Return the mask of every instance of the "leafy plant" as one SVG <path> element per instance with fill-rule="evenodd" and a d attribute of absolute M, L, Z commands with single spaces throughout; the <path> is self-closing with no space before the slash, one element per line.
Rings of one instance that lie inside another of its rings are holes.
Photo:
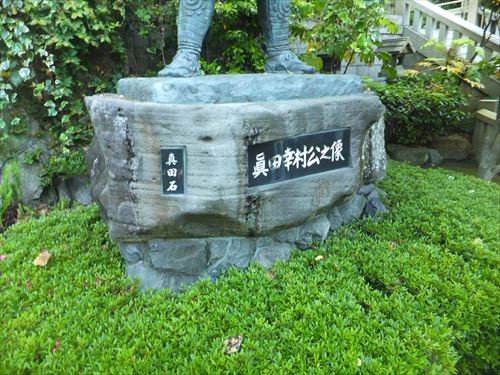
<path fill-rule="evenodd" d="M 494 34 L 498 31 L 500 20 L 500 1 L 496 0 L 480 0 L 479 5 L 483 18 L 481 26 L 483 30 L 482 38 L 479 44 L 480 48 L 484 47 L 489 41 Z M 474 61 L 478 51 L 471 57 L 470 62 Z"/>
<path fill-rule="evenodd" d="M 214 12 L 213 21 L 206 40 L 206 46 L 202 54 L 209 72 L 212 73 L 219 73 L 224 72 L 229 73 L 262 72 L 264 65 L 264 42 L 258 22 L 257 11 L 257 5 L 255 1 L 247 0 L 228 0 L 221 2 L 216 2 Z"/>
<path fill-rule="evenodd" d="M 431 39 L 420 48 L 425 48 L 434 47 L 435 50 L 443 55 L 443 57 L 435 58 L 433 57 L 427 58 L 423 61 L 418 63 L 417 66 L 424 68 L 427 72 L 435 70 L 443 73 L 458 83 L 464 82 L 473 87 L 480 88 L 484 86 L 481 83 L 481 66 L 466 59 L 458 55 L 459 48 L 474 45 L 474 41 L 469 39 L 457 39 L 453 40 L 450 47 L 447 47 L 445 42 L 438 42 L 434 39 Z M 484 57 L 484 50 L 479 46 L 475 48 L 478 54 Z M 419 72 L 412 70 L 408 70 L 405 74 L 419 74 Z"/>
<path fill-rule="evenodd" d="M 130 0 L 126 0 L 126 14 L 125 23 L 129 31 L 137 30 L 139 35 L 148 42 L 147 52 L 158 62 L 158 67 L 168 64 L 168 47 L 173 48 L 176 44 L 176 27 L 175 23 L 178 10 L 179 0 L 145 0 L 137 2 Z"/>
<path fill-rule="evenodd" d="M 25 103 L 30 103 L 30 112 L 38 113 L 36 120 L 42 124 L 40 131 L 51 140 L 55 158 L 59 159 L 58 164 L 65 164 L 70 154 L 88 145 L 93 133 L 83 102 L 83 97 L 105 91 L 114 91 L 115 83 L 128 70 L 124 35 L 127 27 L 135 27 L 141 35 L 148 38 L 151 45 L 149 52 L 155 56 L 159 54 L 158 65 L 165 59 L 167 34 L 172 34 L 169 30 L 174 24 L 177 1 L 154 0 L 137 2 L 131 0 L 103 1 L 83 0 L 68 1 L 58 0 L 0 0 L 0 122 L 0 143 L 7 141 L 10 135 L 22 133 L 26 128 L 21 112 Z M 19 98 L 25 99 L 20 103 Z"/>
<path fill-rule="evenodd" d="M 55 180 L 85 175 L 87 172 L 87 168 L 85 162 L 85 152 L 83 148 L 69 153 L 64 160 L 55 156 L 50 157 L 44 168 L 42 182 L 44 186 L 49 186 Z"/>
<path fill-rule="evenodd" d="M 295 3 L 298 13 L 295 20 L 302 21 L 309 19 L 318 20 L 315 26 L 309 30 L 304 27 L 294 27 L 295 34 L 308 43 L 307 49 L 309 54 L 316 55 L 322 52 L 331 57 L 330 72 L 334 73 L 340 70 L 342 60 L 347 62 L 346 69 L 355 58 L 364 63 L 371 64 L 378 58 L 386 62 L 391 61 L 388 54 L 375 51 L 380 44 L 380 27 L 387 27 L 392 31 L 396 31 L 396 26 L 384 17 L 384 8 L 385 0 L 317 0 L 310 2 L 303 1 Z"/>
<path fill-rule="evenodd" d="M 55 157 L 60 158 L 63 163 L 72 151 L 88 144 L 93 134 L 83 103 L 83 97 L 98 92 L 111 90 L 125 65 L 118 62 L 124 61 L 125 50 L 121 34 L 121 27 L 125 14 L 125 2 L 105 0 L 96 3 L 89 0 L 76 0 L 71 2 L 60 0 L 1 0 L 0 15 L 0 111 L 2 115 L 0 119 L 0 140 L 6 141 L 9 136 L 23 131 L 23 118 L 17 114 L 22 112 L 17 100 L 21 97 L 32 106 L 31 111 L 39 114 L 37 119 L 42 125 L 40 131 L 51 140 Z"/>
<path fill-rule="evenodd" d="M 57 134 L 64 134 L 72 127 L 81 127 L 79 121 L 84 112 L 82 96 L 109 88 L 114 73 L 98 63 L 90 63 L 95 54 L 105 52 L 100 48 L 109 47 L 111 57 L 123 56 L 124 48 L 119 33 L 120 23 L 118 18 L 124 16 L 123 2 L 103 1 L 95 6 L 87 1 L 83 0 L 69 2 L 58 0 L 43 1 L 39 0 L 2 0 L 3 6 L 0 10 L 0 72 L 3 80 L 0 93 L 0 109 L 5 110 L 11 108 L 21 90 L 31 90 L 34 97 L 45 110 L 44 120 L 50 124 L 50 130 Z M 69 152 L 67 148 L 63 147 L 63 152 Z"/>
<path fill-rule="evenodd" d="M 467 98 L 460 90 L 457 84 L 448 80 L 446 76 L 432 75 L 419 75 L 402 77 L 388 84 L 384 84 L 372 81 L 367 81 L 367 86 L 379 96 L 386 109 L 385 117 L 386 123 L 386 133 L 391 142 L 409 145 L 424 145 L 430 143 L 435 136 L 460 128 L 471 116 L 466 112 L 467 104 Z"/>
<path fill-rule="evenodd" d="M 3 175 L 0 184 L 0 228 L 3 228 L 4 224 L 3 220 L 7 210 L 20 201 L 22 197 L 22 188 L 18 164 L 15 160 L 13 160 L 6 163 L 3 167 Z"/>
<path fill-rule="evenodd" d="M 269 271 L 253 266 L 243 271 L 232 269 L 214 283 L 204 279 L 176 296 L 168 290 L 138 293 L 137 282 L 125 278 L 124 265 L 117 247 L 110 239 L 96 207 L 78 207 L 72 210 L 55 209 L 46 217 L 12 226 L 0 238 L 0 315 L 2 319 L 0 368 L 6 373 L 205 373 L 305 373 L 310 372 L 352 374 L 401 374 L 420 373 L 441 374 L 486 374 L 500 372 L 499 345 L 499 262 L 498 211 L 493 209 L 500 198 L 499 186 L 453 172 L 418 168 L 390 162 L 383 187 L 388 194 L 389 211 L 383 219 L 361 222 L 341 229 L 325 244 L 311 251 L 297 252 L 287 264 L 277 264 Z M 240 353 L 224 355 L 224 343 L 228 338 L 242 335 Z M 50 261 L 43 269 L 33 265 L 33 261 L 43 249 L 52 254 Z"/>

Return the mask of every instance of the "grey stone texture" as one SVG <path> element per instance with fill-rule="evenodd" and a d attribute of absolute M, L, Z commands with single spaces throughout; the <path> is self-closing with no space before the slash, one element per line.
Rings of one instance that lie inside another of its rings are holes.
<path fill-rule="evenodd" d="M 387 151 L 392 159 L 399 161 L 405 161 L 418 166 L 424 165 L 429 159 L 429 150 L 424 147 L 412 147 L 396 144 L 391 144 L 387 146 Z"/>
<path fill-rule="evenodd" d="M 486 180 L 490 180 L 496 175 L 500 173 L 500 115 L 497 113 L 483 109 L 483 116 L 477 115 L 477 118 L 474 130 L 473 139 L 474 152 L 479 165 L 479 177 Z"/>
<path fill-rule="evenodd" d="M 250 263 L 250 261 L 255 252 L 256 246 L 256 242 L 254 239 L 232 238 L 220 238 L 209 241 L 209 259 L 208 261 L 206 275 L 212 278 L 219 276 L 223 270 L 231 266 L 241 269 L 246 268 Z"/>
<path fill-rule="evenodd" d="M 367 202 L 367 200 L 364 195 L 360 194 L 355 194 L 350 201 L 342 205 L 338 208 L 340 214 L 342 218 L 342 224 L 349 224 L 360 218 L 363 212 L 363 210 Z"/>
<path fill-rule="evenodd" d="M 444 160 L 443 156 L 436 150 L 434 149 L 430 149 L 428 150 L 429 154 L 429 161 L 433 166 L 437 166 L 441 164 Z"/>
<path fill-rule="evenodd" d="M 60 200 L 73 201 L 77 202 L 83 205 L 89 205 L 92 201 L 90 190 L 91 190 L 90 183 L 88 176 L 80 176 L 76 177 L 72 177 L 68 179 L 60 180 L 56 187 L 57 193 Z"/>
<path fill-rule="evenodd" d="M 300 228 L 299 233 L 298 239 L 295 243 L 298 248 L 302 250 L 308 249 L 314 241 L 323 241 L 327 238 L 330 228 L 330 222 L 327 215 L 320 215 L 311 220 L 305 224 Z"/>
<path fill-rule="evenodd" d="M 318 75 L 266 74 L 246 74 L 242 75 L 216 75 L 186 78 L 126 78 L 118 81 L 118 94 L 130 99 L 145 102 L 176 104 L 210 104 L 270 102 L 319 98 L 360 93 L 363 91 L 361 80 L 356 75 Z M 378 121 L 379 117 L 373 120 Z"/>
<path fill-rule="evenodd" d="M 370 218 L 374 219 L 384 214 L 387 210 L 383 202 L 387 197 L 387 193 L 373 184 L 369 184 L 364 186 L 359 189 L 358 194 L 362 196 L 366 199 L 366 203 L 361 214 L 361 218 Z"/>
<path fill-rule="evenodd" d="M 361 161 L 363 165 L 363 171 L 364 183 L 368 184 L 382 180 L 386 175 L 386 171 L 387 159 L 384 134 L 385 126 L 384 117 L 381 117 L 373 126 L 369 128 L 366 134 L 361 157 Z"/>
<path fill-rule="evenodd" d="M 252 260 L 267 269 L 271 267 L 277 260 L 287 261 L 290 257 L 293 250 L 292 246 L 284 243 L 279 243 L 271 243 L 267 246 L 263 246 L 258 248 Z"/>
<path fill-rule="evenodd" d="M 126 79 L 119 82 L 119 95 L 98 95 L 85 99 L 96 134 L 87 156 L 92 184 L 92 197 L 98 203 L 112 238 L 120 243 L 121 252 L 127 263 L 127 275 L 140 277 L 145 288 L 169 287 L 175 289 L 200 277 L 216 278 L 227 267 L 244 268 L 253 261 L 267 268 L 278 259 L 286 260 L 297 246 L 307 249 L 314 240 L 324 240 L 331 229 L 337 229 L 332 212 L 335 208 L 342 217 L 343 224 L 360 218 L 369 199 L 357 191 L 362 186 L 380 180 L 385 174 L 385 153 L 383 149 L 383 107 L 376 95 L 363 92 L 359 78 L 354 76 L 288 75 L 275 74 L 239 76 L 234 75 L 194 78 L 176 78 Z M 347 127 L 351 129 L 351 165 L 345 168 L 269 185 L 248 188 L 247 145 L 306 134 Z M 161 196 L 160 147 L 185 146 L 187 151 L 186 190 L 184 195 Z M 351 197 L 351 203 L 342 204 Z"/>
<path fill-rule="evenodd" d="M 39 122 L 25 110 L 17 109 L 11 113 L 6 114 L 6 120 L 10 121 L 10 117 L 19 117 L 26 125 L 27 130 L 21 134 L 10 134 L 0 149 L 0 184 L 4 176 L 6 166 L 11 162 L 16 163 L 18 167 L 22 193 L 21 202 L 30 207 L 35 207 L 46 204 L 52 204 L 62 199 L 69 201 L 73 200 L 85 205 L 91 203 L 90 190 L 90 181 L 87 176 L 75 177 L 65 180 L 55 180 L 51 185 L 47 186 L 43 178 L 45 165 L 54 153 L 50 146 L 51 142 L 47 136 L 41 134 Z M 27 106 L 29 109 L 29 103 L 18 103 L 20 107 Z M 0 204 L 3 198 L 0 197 Z"/>
<path fill-rule="evenodd" d="M 335 206 L 328 214 L 328 218 L 330 223 L 330 227 L 329 229 L 330 231 L 334 231 L 338 229 L 342 226 L 342 216 L 340 213 L 339 209 Z"/>
<path fill-rule="evenodd" d="M 441 164 L 444 159 L 438 150 L 433 149 L 420 146 L 418 147 L 411 147 L 402 145 L 394 144 L 390 144 L 386 147 L 391 158 L 395 160 L 404 162 L 408 162 L 414 165 L 420 166 L 424 165 L 437 166 Z"/>
<path fill-rule="evenodd" d="M 458 160 L 464 160 L 468 158 L 472 151 L 472 144 L 470 140 L 467 136 L 459 134 L 452 134 L 448 136 L 435 137 L 437 138 L 433 140 L 432 147 L 438 151 L 441 156 L 445 159 Z"/>
<path fill-rule="evenodd" d="M 43 165 L 37 159 L 32 163 L 27 163 L 26 160 L 29 155 L 38 152 L 40 161 L 45 161 L 49 159 L 50 155 L 47 139 L 39 137 L 31 136 L 40 132 L 40 123 L 25 111 L 20 110 L 15 113 L 2 112 L 1 117 L 9 123 L 12 117 L 19 117 L 26 124 L 27 132 L 20 134 L 10 134 L 8 138 L 3 142 L 0 148 L 0 183 L 2 182 L 8 164 L 13 163 L 17 164 L 19 174 L 22 196 L 21 200 L 23 204 L 33 207 L 42 202 L 44 190 L 42 178 L 43 172 Z M 3 198 L 0 195 L 0 204 Z"/>
<path fill-rule="evenodd" d="M 199 275 L 206 267 L 208 256 L 208 251 L 206 241 L 202 239 L 180 239 L 170 240 L 157 239 L 149 241 L 149 255 L 152 266 L 156 269 L 183 273 L 189 275 Z"/>
<path fill-rule="evenodd" d="M 287 261 L 295 250 L 308 250 L 314 241 L 323 241 L 342 225 L 367 217 L 375 218 L 387 212 L 381 200 L 386 197 L 386 193 L 372 184 L 362 186 L 352 197 L 350 201 L 329 210 L 328 214 L 320 214 L 301 225 L 283 230 L 267 236 L 257 237 L 224 237 L 193 239 L 153 239 L 148 241 L 131 243 L 119 242 L 120 253 L 126 262 L 127 276 L 131 278 L 140 277 L 143 289 L 171 288 L 175 291 L 182 290 L 183 286 L 202 278 L 215 279 L 231 266 L 242 270 L 255 262 L 268 269 L 278 260 Z"/>

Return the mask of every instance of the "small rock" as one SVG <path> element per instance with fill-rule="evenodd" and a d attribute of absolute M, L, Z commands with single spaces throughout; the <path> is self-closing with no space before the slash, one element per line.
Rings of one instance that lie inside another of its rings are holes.
<path fill-rule="evenodd" d="M 361 217 L 364 208 L 367 202 L 367 200 L 363 195 L 357 194 L 351 199 L 351 201 L 339 207 L 339 211 L 342 217 L 343 224 L 348 224 L 353 222 Z"/>
<path fill-rule="evenodd" d="M 122 256 L 128 263 L 136 263 L 143 259 L 143 254 L 147 249 L 147 243 L 118 243 L 119 249 Z"/>
<path fill-rule="evenodd" d="M 328 214 L 328 218 L 330 222 L 330 231 L 334 231 L 340 228 L 342 224 L 342 217 L 338 209 L 339 208 L 333 208 Z"/>
<path fill-rule="evenodd" d="M 182 240 L 151 240 L 149 254 L 152 264 L 156 269 L 165 270 L 183 273 L 191 275 L 196 275 L 201 273 L 206 267 L 208 253 L 205 240 L 201 239 L 186 239 Z"/>
<path fill-rule="evenodd" d="M 323 241 L 327 238 L 330 227 L 330 221 L 325 214 L 318 217 L 308 222 L 301 227 L 299 231 L 299 238 L 295 243 L 298 248 L 302 250 L 309 249 L 313 241 Z"/>
<path fill-rule="evenodd" d="M 296 247 L 300 250 L 306 250 L 310 248 L 313 242 L 312 236 L 309 234 L 305 234 L 295 242 Z"/>
<path fill-rule="evenodd" d="M 290 245 L 283 243 L 279 243 L 275 242 L 266 246 L 258 248 L 252 260 L 267 269 L 271 267 L 277 260 L 287 261 L 289 259 L 293 249 Z"/>
<path fill-rule="evenodd" d="M 373 198 L 369 200 L 368 201 L 364 208 L 363 212 L 362 217 L 366 217 L 375 218 L 381 215 L 387 211 L 386 207 L 384 205 L 380 200 L 381 199 Z"/>
<path fill-rule="evenodd" d="M 377 187 L 373 184 L 366 184 L 368 185 L 363 185 L 358 191 L 358 193 L 364 195 L 365 197 L 373 191 Z"/>
<path fill-rule="evenodd" d="M 165 273 L 157 270 L 149 266 L 145 262 L 141 261 L 134 264 L 126 264 L 126 273 L 127 277 L 132 279 L 139 278 L 141 281 L 141 289 L 158 289 L 162 288 L 165 277 Z"/>
<path fill-rule="evenodd" d="M 231 238 L 221 238 L 214 240 L 208 240 L 209 259 L 206 273 L 209 277 L 214 278 L 218 277 L 221 274 L 223 270 L 233 266 L 241 269 L 248 266 L 251 258 L 255 251 L 256 245 L 255 240 L 251 239 Z"/>
<path fill-rule="evenodd" d="M 375 185 L 373 184 L 368 184 L 370 185 L 365 185 L 361 187 L 358 191 L 358 193 L 363 195 L 363 196 L 369 200 L 374 198 L 379 199 L 384 199 L 388 196 L 386 192 Z"/>
<path fill-rule="evenodd" d="M 273 239 L 278 242 L 293 244 L 298 239 L 299 233 L 299 228 L 295 227 L 292 228 L 283 230 L 273 235 Z"/>
<path fill-rule="evenodd" d="M 67 182 L 67 187 L 70 194 L 73 200 L 74 200 L 80 204 L 85 205 L 89 205 L 92 201 L 91 194 L 90 181 L 88 178 L 79 176 L 81 177 L 76 177 L 70 178 Z"/>
<path fill-rule="evenodd" d="M 433 166 L 437 166 L 441 164 L 442 163 L 444 159 L 443 157 L 437 150 L 433 149 L 429 149 L 429 161 Z"/>

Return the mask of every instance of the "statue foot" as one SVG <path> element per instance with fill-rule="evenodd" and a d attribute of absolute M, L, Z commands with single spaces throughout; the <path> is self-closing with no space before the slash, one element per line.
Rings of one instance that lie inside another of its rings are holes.
<path fill-rule="evenodd" d="M 308 65 L 303 62 L 294 54 L 290 51 L 286 51 L 266 58 L 265 69 L 266 73 L 281 73 L 283 72 L 301 74 L 311 74 L 316 73 L 316 69 Z"/>
<path fill-rule="evenodd" d="M 174 57 L 172 62 L 168 65 L 163 68 L 158 74 L 158 76 L 163 77 L 188 77 L 201 76 L 204 74 L 200 67 L 199 60 L 199 56 L 195 53 L 185 50 L 179 49 Z"/>

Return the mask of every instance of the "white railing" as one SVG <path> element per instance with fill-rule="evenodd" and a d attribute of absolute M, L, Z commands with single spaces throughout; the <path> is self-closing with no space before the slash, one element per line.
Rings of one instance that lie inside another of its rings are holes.
<path fill-rule="evenodd" d="M 450 12 L 464 19 L 466 19 L 466 14 L 468 9 L 467 4 L 467 0 L 452 0 L 454 1 L 450 1 L 443 3 L 441 3 L 435 4 L 441 8 L 443 8 L 449 12 Z"/>
<path fill-rule="evenodd" d="M 446 2 L 435 4 L 438 6 L 474 24 L 477 24 L 479 7 L 479 0 L 451 0 Z"/>
<path fill-rule="evenodd" d="M 483 36 L 483 29 L 437 6 L 426 0 L 404 0 L 404 10 L 403 19 L 405 31 L 410 33 L 413 41 L 417 48 L 431 38 L 435 39 L 440 42 L 445 42 L 448 47 L 453 39 L 469 39 L 475 42 L 473 45 L 465 46 L 458 51 L 459 55 L 468 59 L 472 58 L 475 54 L 475 47 L 481 43 Z M 483 46 L 485 53 L 485 58 L 500 54 L 500 39 L 497 35 L 492 35 L 489 41 Z M 478 55 L 476 59 L 481 59 Z"/>

